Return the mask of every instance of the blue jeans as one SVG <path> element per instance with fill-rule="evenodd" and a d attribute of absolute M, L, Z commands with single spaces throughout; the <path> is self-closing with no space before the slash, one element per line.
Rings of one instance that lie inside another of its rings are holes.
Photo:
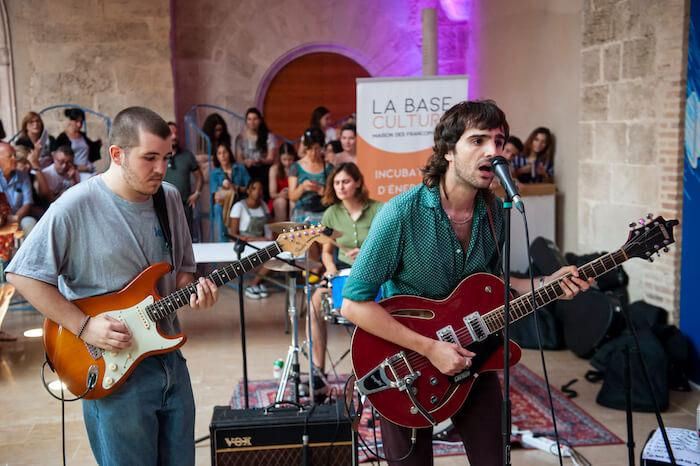
<path fill-rule="evenodd" d="M 92 450 L 100 466 L 123 465 L 195 465 L 194 437 L 194 402 L 189 375 L 184 358 L 178 350 L 164 355 L 151 356 L 142 361 L 123 385 L 109 396 L 96 400 L 83 400 L 83 414 Z"/>

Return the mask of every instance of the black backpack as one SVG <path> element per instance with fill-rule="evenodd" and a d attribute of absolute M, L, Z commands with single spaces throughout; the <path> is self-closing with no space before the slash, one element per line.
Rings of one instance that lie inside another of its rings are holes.
<path fill-rule="evenodd" d="M 585 377 L 590 381 L 594 381 L 602 376 L 603 384 L 596 400 L 601 405 L 615 409 L 626 410 L 625 395 L 625 348 L 629 349 L 631 372 L 632 410 L 643 412 L 654 412 L 653 400 L 644 377 L 640 360 L 640 355 L 637 349 L 632 336 L 629 332 L 625 332 L 603 346 L 593 357 L 590 362 L 599 372 L 589 371 Z M 649 328 L 642 328 L 637 330 L 642 357 L 646 364 L 656 400 L 661 411 L 666 410 L 669 403 L 669 392 L 667 372 L 668 366 L 668 360 L 663 346 Z"/>

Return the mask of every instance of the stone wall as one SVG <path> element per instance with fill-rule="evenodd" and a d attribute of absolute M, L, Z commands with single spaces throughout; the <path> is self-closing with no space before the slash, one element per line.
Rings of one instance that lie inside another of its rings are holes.
<path fill-rule="evenodd" d="M 29 110 L 38 110 L 58 103 L 74 103 L 88 107 L 113 117 L 119 110 L 132 105 L 140 105 L 152 108 L 168 120 L 174 117 L 173 84 L 169 41 L 170 27 L 169 0 L 6 0 L 12 41 L 18 114 L 19 119 Z M 46 122 L 54 135 L 62 130 L 64 123 L 59 120 L 60 112 L 52 112 Z M 102 137 L 101 128 L 95 125 L 89 128 L 91 136 Z"/>
<path fill-rule="evenodd" d="M 618 249 L 626 239 L 626 225 L 650 212 L 670 218 L 680 218 L 682 193 L 683 134 L 688 6 L 685 0 L 660 0 L 651 2 L 640 0 L 585 0 L 583 16 L 581 90 L 580 156 L 578 185 L 580 226 L 579 247 L 584 251 Z M 680 231 L 676 231 L 677 244 L 652 265 L 635 258 L 624 266 L 631 276 L 630 290 L 633 299 L 643 299 L 671 310 L 677 320 L 679 297 Z"/>

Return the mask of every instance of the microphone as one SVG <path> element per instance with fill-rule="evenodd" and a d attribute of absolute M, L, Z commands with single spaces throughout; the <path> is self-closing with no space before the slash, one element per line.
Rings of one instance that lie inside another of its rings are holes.
<path fill-rule="evenodd" d="M 514 205 L 521 213 L 524 213 L 524 205 L 518 191 L 515 183 L 510 175 L 509 164 L 505 158 L 501 156 L 496 156 L 491 159 L 492 169 L 500 181 L 507 194 L 507 196 L 511 198 Z"/>

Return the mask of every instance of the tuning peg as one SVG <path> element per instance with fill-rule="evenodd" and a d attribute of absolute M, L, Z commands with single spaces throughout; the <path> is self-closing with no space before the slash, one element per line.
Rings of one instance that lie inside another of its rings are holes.
<path fill-rule="evenodd" d="M 667 253 L 669 252 L 669 248 L 668 247 L 664 247 L 663 250 L 663 252 Z"/>
<path fill-rule="evenodd" d="M 636 223 L 635 222 L 631 222 L 629 225 L 629 228 L 633 228 L 632 229 L 636 227 Z"/>
<path fill-rule="evenodd" d="M 643 224 L 644 226 L 646 222 L 645 221 L 643 218 L 640 218 L 638 221 L 639 224 L 643 226 Z"/>
<path fill-rule="evenodd" d="M 654 261 L 653 255 L 652 257 L 651 255 L 648 259 L 649 262 L 653 263 Z"/>
<path fill-rule="evenodd" d="M 652 213 L 648 213 L 646 217 L 649 220 L 653 219 L 653 215 Z"/>

